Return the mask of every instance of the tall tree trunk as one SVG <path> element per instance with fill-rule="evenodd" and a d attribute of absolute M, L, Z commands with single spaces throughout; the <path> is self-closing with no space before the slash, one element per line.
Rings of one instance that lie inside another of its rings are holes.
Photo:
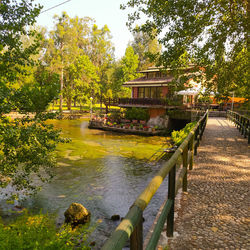
<path fill-rule="evenodd" d="M 70 112 L 72 104 L 72 99 L 70 96 L 67 100 L 67 107 Z"/>
<path fill-rule="evenodd" d="M 63 109 L 63 92 L 62 94 L 63 90 L 63 86 L 64 78 L 63 66 L 61 72 L 60 87 L 60 105 L 59 109 L 61 113 Z"/>

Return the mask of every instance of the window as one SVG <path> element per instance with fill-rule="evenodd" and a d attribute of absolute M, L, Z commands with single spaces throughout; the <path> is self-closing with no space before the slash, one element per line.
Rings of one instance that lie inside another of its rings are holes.
<path fill-rule="evenodd" d="M 156 72 L 156 78 L 160 78 L 161 77 L 161 73 L 160 75 L 161 72 Z"/>
<path fill-rule="evenodd" d="M 156 98 L 157 99 L 161 98 L 162 92 L 162 87 L 151 87 L 151 98 Z"/>
<path fill-rule="evenodd" d="M 149 74 L 148 72 L 148 78 L 155 78 L 155 73 L 154 72 L 150 72 Z"/>
<path fill-rule="evenodd" d="M 139 87 L 138 90 L 138 98 L 144 98 L 144 88 L 143 87 Z"/>
<path fill-rule="evenodd" d="M 149 87 L 145 87 L 145 93 L 144 97 L 146 98 L 150 98 L 150 92 L 151 88 Z"/>
<path fill-rule="evenodd" d="M 149 98 L 160 99 L 162 96 L 162 87 L 139 87 L 138 90 L 138 98 Z"/>

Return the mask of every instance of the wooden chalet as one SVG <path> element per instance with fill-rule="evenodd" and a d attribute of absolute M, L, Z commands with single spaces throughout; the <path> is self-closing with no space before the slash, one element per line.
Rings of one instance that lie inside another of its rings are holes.
<path fill-rule="evenodd" d="M 140 71 L 144 75 L 141 77 L 124 83 L 122 86 L 132 88 L 132 94 L 131 98 L 123 98 L 119 100 L 119 107 L 137 107 L 148 108 L 151 119 L 152 118 L 166 114 L 166 109 L 176 108 L 168 102 L 168 98 L 170 95 L 170 89 L 169 85 L 173 78 L 169 72 L 170 71 L 163 71 L 163 68 L 159 67 L 151 67 L 146 70 Z M 186 95 L 182 94 L 181 100 L 182 104 L 185 102 L 184 104 L 194 103 L 194 98 L 197 94 L 192 92 L 191 96 L 187 93 Z"/>

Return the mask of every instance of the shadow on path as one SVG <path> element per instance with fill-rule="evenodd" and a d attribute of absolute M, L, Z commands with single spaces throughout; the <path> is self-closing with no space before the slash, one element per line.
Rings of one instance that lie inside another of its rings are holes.
<path fill-rule="evenodd" d="M 175 237 L 168 240 L 169 249 L 235 249 L 250 249 L 250 216 L 249 212 L 250 204 L 250 195 L 249 191 L 250 181 L 250 155 L 247 140 L 242 137 L 237 129 L 228 121 L 224 118 L 209 118 L 206 129 L 195 160 L 194 170 L 188 172 L 188 192 L 183 194 L 180 202 L 181 206 L 177 212 L 178 216 L 175 223 Z"/>

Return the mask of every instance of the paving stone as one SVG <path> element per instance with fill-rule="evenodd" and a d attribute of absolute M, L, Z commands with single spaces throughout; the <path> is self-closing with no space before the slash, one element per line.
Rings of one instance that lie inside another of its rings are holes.
<path fill-rule="evenodd" d="M 194 159 L 194 169 L 188 173 L 188 193 L 182 194 L 180 200 L 180 206 L 177 210 L 178 215 L 175 224 L 176 237 L 168 241 L 168 249 L 180 250 L 193 249 L 249 249 L 249 237 L 250 233 L 249 220 L 250 216 L 249 212 L 250 202 L 250 153 L 246 138 L 245 140 L 231 122 L 223 118 L 209 118 L 208 123 L 198 150 L 198 154 Z"/>

